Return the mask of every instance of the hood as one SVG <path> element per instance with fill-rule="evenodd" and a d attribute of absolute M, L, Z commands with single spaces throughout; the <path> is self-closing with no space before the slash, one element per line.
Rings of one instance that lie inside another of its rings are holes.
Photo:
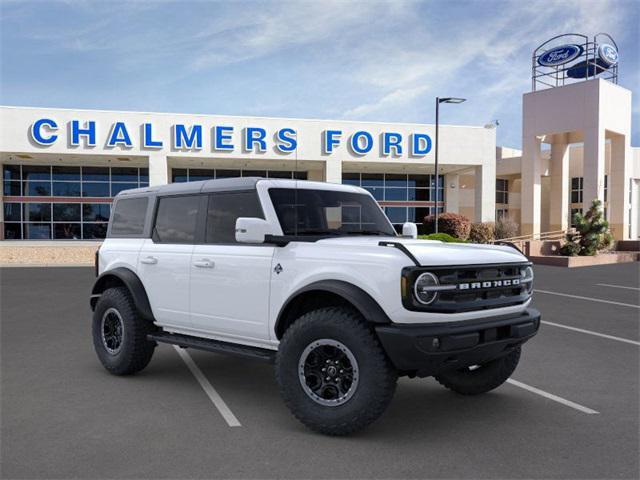
<path fill-rule="evenodd" d="M 340 237 L 321 240 L 317 243 L 330 243 L 334 245 L 341 245 L 357 247 L 377 247 L 380 241 L 384 241 L 400 243 L 404 245 L 419 262 L 423 266 L 472 265 L 487 264 L 515 263 L 528 261 L 526 257 L 514 248 L 506 246 L 479 244 L 447 243 L 431 240 L 410 239 L 399 237 L 365 236 L 356 236 L 352 237 Z"/>

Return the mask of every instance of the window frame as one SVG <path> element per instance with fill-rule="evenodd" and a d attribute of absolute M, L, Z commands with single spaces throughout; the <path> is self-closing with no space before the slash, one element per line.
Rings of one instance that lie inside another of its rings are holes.
<path fill-rule="evenodd" d="M 111 205 L 110 216 L 107 232 L 105 239 L 112 238 L 148 238 L 147 228 L 150 204 L 153 203 L 151 197 L 147 195 L 142 195 L 138 196 L 125 197 L 116 199 Z M 146 208 L 142 231 L 140 234 L 113 234 L 113 225 L 115 218 L 116 208 L 119 202 L 134 199 L 146 199 L 147 203 Z M 90 204 L 94 202 L 86 202 Z"/>
<path fill-rule="evenodd" d="M 202 244 L 210 246 L 258 246 L 273 247 L 273 245 L 262 243 L 253 243 L 235 242 L 229 243 L 219 242 L 208 242 L 206 237 L 208 220 L 209 217 L 208 212 L 210 199 L 218 195 L 229 194 L 235 194 L 250 193 L 254 194 L 259 209 L 261 213 L 261 217 L 251 217 L 254 218 L 261 218 L 266 220 L 266 215 L 259 195 L 257 189 L 253 189 L 231 190 L 207 192 L 202 195 L 207 199 L 203 217 L 203 231 Z"/>
<path fill-rule="evenodd" d="M 154 244 L 161 245 L 200 245 L 204 243 L 204 235 L 205 219 L 202 217 L 207 214 L 203 210 L 203 205 L 206 205 L 207 194 L 196 192 L 194 193 L 185 193 L 166 195 L 160 195 L 156 196 L 153 206 L 153 211 L 151 217 L 151 222 L 149 226 L 149 231 L 145 238 L 150 238 Z M 198 210 L 196 217 L 196 222 L 193 242 L 188 242 L 180 243 L 159 241 L 155 234 L 158 213 L 161 200 L 180 197 L 199 197 Z"/>

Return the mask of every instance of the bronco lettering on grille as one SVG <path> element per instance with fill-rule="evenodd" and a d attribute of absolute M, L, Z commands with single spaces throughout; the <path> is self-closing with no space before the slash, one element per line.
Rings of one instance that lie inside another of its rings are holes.
<path fill-rule="evenodd" d="M 507 279 L 487 281 L 477 282 L 473 282 L 461 283 L 457 285 L 458 290 L 471 290 L 476 289 L 499 288 L 518 286 L 521 284 L 521 280 L 518 278 L 514 278 L 512 279 Z"/>

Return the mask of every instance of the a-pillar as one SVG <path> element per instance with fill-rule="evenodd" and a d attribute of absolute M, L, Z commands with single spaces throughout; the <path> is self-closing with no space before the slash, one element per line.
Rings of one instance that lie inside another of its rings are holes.
<path fill-rule="evenodd" d="M 623 135 L 613 135 L 611 141 L 611 153 L 608 192 L 609 216 L 610 230 L 613 236 L 617 240 L 623 240 L 629 238 L 629 212 L 630 208 L 629 197 L 629 179 L 631 175 L 631 168 L 632 156 L 629 140 L 629 136 Z"/>
<path fill-rule="evenodd" d="M 488 162 L 483 165 L 475 167 L 475 222 L 482 222 L 495 221 L 495 199 L 496 177 L 495 161 L 493 162 Z"/>
<path fill-rule="evenodd" d="M 550 231 L 566 230 L 568 228 L 569 202 L 569 151 L 567 138 L 567 134 L 559 134 L 554 136 L 554 140 L 551 147 L 550 174 L 550 212 L 549 216 L 550 220 Z"/>
<path fill-rule="evenodd" d="M 525 136 L 523 140 L 523 152 L 521 169 L 522 173 L 521 220 L 521 235 L 536 235 L 540 233 L 541 213 L 541 176 L 542 172 L 541 149 L 541 141 L 539 137 L 535 136 Z"/>
<path fill-rule="evenodd" d="M 158 153 L 156 154 L 150 154 L 148 158 L 149 165 L 149 182 L 150 186 L 169 184 L 169 173 L 168 160 L 165 154 Z"/>
<path fill-rule="evenodd" d="M 586 212 L 591 206 L 593 200 L 597 199 L 603 202 L 604 198 L 605 155 L 605 130 L 597 126 L 585 130 L 584 135 L 583 174 L 583 212 Z"/>

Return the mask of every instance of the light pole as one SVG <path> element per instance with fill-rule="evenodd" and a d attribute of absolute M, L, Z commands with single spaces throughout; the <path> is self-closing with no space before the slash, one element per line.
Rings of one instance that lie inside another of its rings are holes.
<path fill-rule="evenodd" d="M 439 184 L 438 169 L 438 151 L 439 143 L 438 139 L 439 133 L 439 107 L 440 103 L 451 103 L 456 104 L 463 103 L 467 99 L 455 97 L 443 97 L 445 98 L 436 97 L 436 113 L 435 136 L 435 217 L 435 233 L 438 233 L 438 203 L 439 195 L 438 188 Z"/>

